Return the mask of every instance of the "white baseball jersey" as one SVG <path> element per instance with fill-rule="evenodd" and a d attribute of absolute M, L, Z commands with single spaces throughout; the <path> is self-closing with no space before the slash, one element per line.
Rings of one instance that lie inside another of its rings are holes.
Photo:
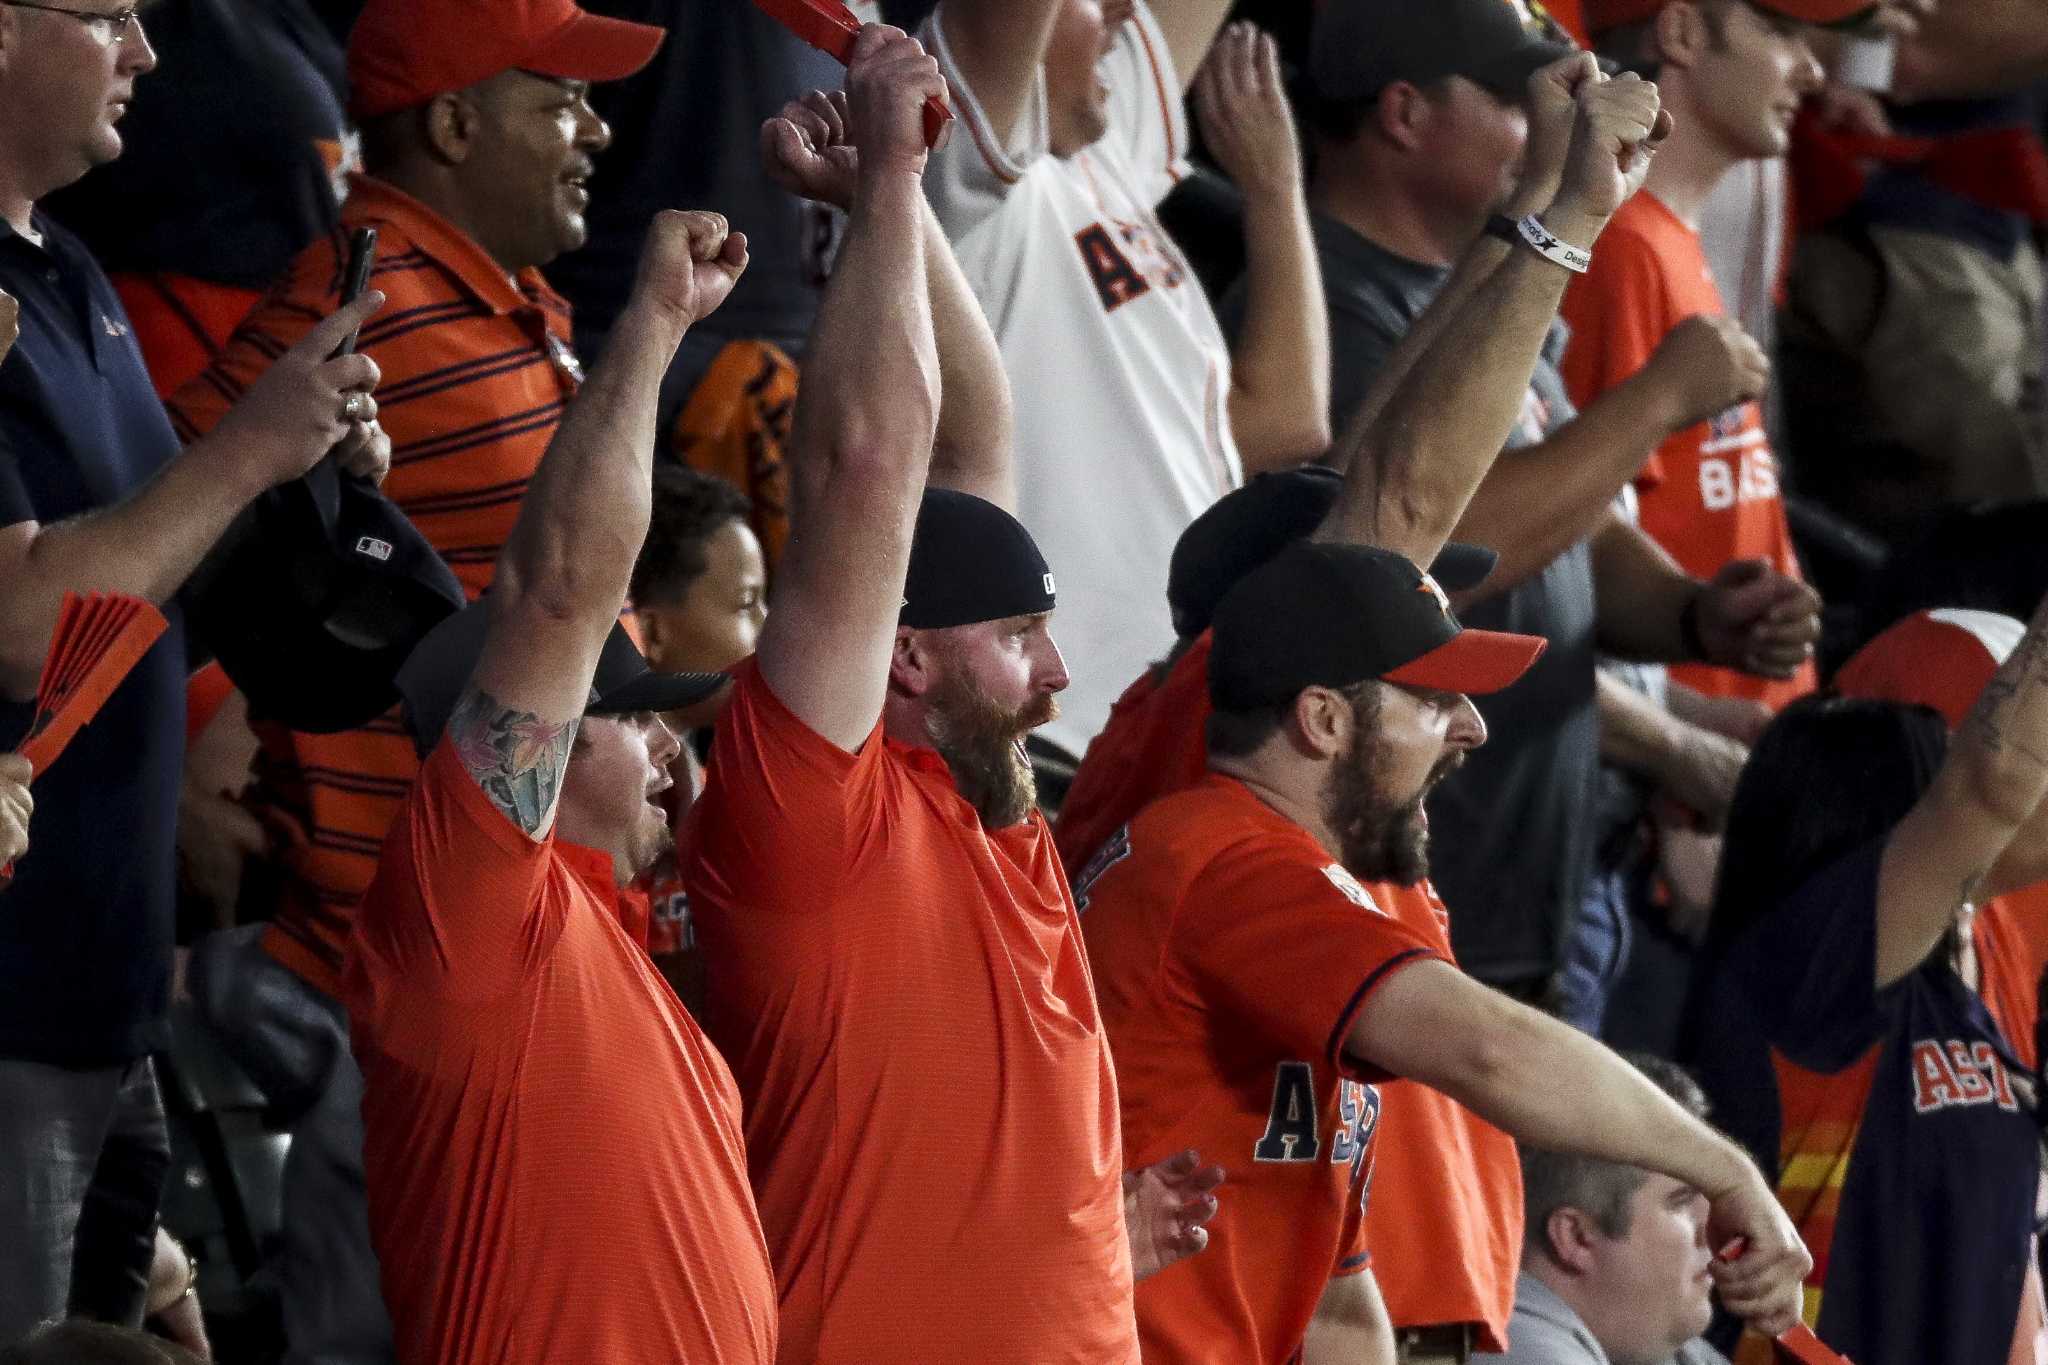
<path fill-rule="evenodd" d="M 1172 641 L 1165 592 L 1170 554 L 1184 527 L 1243 477 L 1226 414 L 1231 372 L 1227 345 L 1199 282 L 1155 217 L 1154 207 L 1183 173 L 1187 131 L 1180 84 L 1162 34 L 1143 0 L 1100 69 L 1110 91 L 1109 132 L 1099 143 L 1068 159 L 1050 155 L 1043 77 L 1008 146 L 998 140 L 945 42 L 943 5 L 924 34 L 951 84 L 960 127 L 926 172 L 927 193 L 998 338 L 1015 398 L 1020 519 L 1037 539 L 1056 576 L 1058 609 L 1052 626 L 1073 679 L 1046 737 L 1078 754 L 1103 726 L 1113 700 Z"/>

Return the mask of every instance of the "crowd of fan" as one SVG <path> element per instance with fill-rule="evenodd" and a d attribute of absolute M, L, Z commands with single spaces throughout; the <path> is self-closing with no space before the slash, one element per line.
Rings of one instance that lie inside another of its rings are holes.
<path fill-rule="evenodd" d="M 864 0 L 845 69 L 743 0 L 0 0 L 0 744 L 20 741 L 65 592 L 124 592 L 161 605 L 171 628 L 47 772 L 0 759 L 0 1362 L 1211 1362 L 1765 1365 L 1801 1322 L 1860 1365 L 2048 1365 L 2041 999 L 2048 990 L 2048 448 L 2042 234 L 2048 227 L 2048 6 L 2021 0 Z M 216 1115 L 240 1086 L 283 1142 L 234 1145 Z M 368 293 L 343 295 L 362 228 L 377 230 Z"/>

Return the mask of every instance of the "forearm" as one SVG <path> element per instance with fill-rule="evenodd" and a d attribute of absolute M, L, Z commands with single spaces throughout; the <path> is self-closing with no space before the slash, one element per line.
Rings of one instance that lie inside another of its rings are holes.
<path fill-rule="evenodd" d="M 23 523 L 0 529 L 0 668 L 0 687 L 15 698 L 32 697 L 65 592 L 122 592 L 162 605 L 178 590 L 259 489 L 245 486 L 240 473 L 249 466 L 224 449 L 225 436 L 197 441 L 136 494 L 118 505 L 45 526 Z"/>
<path fill-rule="evenodd" d="M 644 541 L 651 511 L 652 458 L 657 441 L 655 416 L 661 380 L 688 327 L 687 319 L 642 297 L 633 298 L 611 335 L 604 358 L 569 408 L 528 486 L 517 522 L 500 557 L 492 594 L 501 609 L 536 608 L 551 618 L 588 624 L 592 631 L 608 630 L 624 599 L 632 567 Z"/>
<path fill-rule="evenodd" d="M 1689 602 L 1699 594 L 1703 585 L 1684 572 L 1663 548 L 1623 517 L 1613 514 L 1592 540 L 1593 573 L 1597 599 L 1596 631 L 1600 647 L 1610 655 L 1631 660 L 1668 663 L 1690 661 L 1694 656 L 1685 639 L 1682 618 Z"/>
<path fill-rule="evenodd" d="M 1596 671 L 1596 708 L 1599 724 L 1599 748 L 1602 762 L 1661 783 L 1679 746 L 1682 721 L 1603 669 Z"/>
<path fill-rule="evenodd" d="M 849 461 L 887 461 L 913 499 L 927 476 L 941 390 L 922 239 L 926 208 L 918 178 L 902 171 L 863 176 L 831 282 L 823 297 L 808 350 L 803 395 L 797 406 L 794 437 L 799 461 L 830 467 Z M 799 494 L 808 481 L 799 469 Z"/>
<path fill-rule="evenodd" d="M 1015 506 L 1013 401 L 1000 350 L 988 321 L 929 206 L 923 217 L 923 257 L 941 385 L 941 399 L 928 482 L 935 485 L 973 493 L 1012 510 Z"/>
<path fill-rule="evenodd" d="M 1433 560 L 1498 455 L 1519 413 L 1531 374 L 1569 278 L 1568 272 L 1529 250 L 1515 249 L 1480 287 L 1468 294 L 1358 441 L 1347 480 L 1329 519 L 1316 532 L 1319 539 L 1370 543 L 1392 549 L 1423 565 Z"/>
<path fill-rule="evenodd" d="M 1394 1365 L 1397 1355 L 1392 1325 L 1373 1273 L 1369 1270 L 1330 1279 L 1317 1305 L 1302 1345 L 1301 1365 Z"/>
<path fill-rule="evenodd" d="M 1478 595 L 1481 599 L 1505 591 L 1538 572 L 1566 550 L 1602 528 L 1616 496 L 1641 467 L 1664 428 L 1663 404 L 1651 388 L 1633 379 L 1600 395 L 1571 421 L 1540 443 L 1507 453 L 1486 474 L 1450 538 L 1495 549 L 1501 557 Z"/>
<path fill-rule="evenodd" d="M 1233 353 L 1230 416 L 1235 441 L 1248 473 L 1319 457 L 1329 448 L 1330 364 L 1329 325 L 1305 198 L 1298 183 L 1249 191 L 1245 201 L 1246 307 L 1243 329 Z"/>
<path fill-rule="evenodd" d="M 1414 1074 L 1525 1144 L 1655 1170 L 1711 1195 L 1742 1183 L 1748 1163 L 1736 1147 L 1690 1115 L 1604 1044 L 1538 1011 L 1495 994 L 1484 1016 L 1469 1029 L 1472 1046 L 1448 1051 L 1455 1060 L 1436 1075 Z"/>
<path fill-rule="evenodd" d="M 1899 41 L 1893 95 L 1904 103 L 1937 98 L 1958 98 L 2016 89 L 2048 75 L 2048 0 L 1970 0 L 1966 3 L 1944 3 L 1923 21 L 1921 34 Z"/>

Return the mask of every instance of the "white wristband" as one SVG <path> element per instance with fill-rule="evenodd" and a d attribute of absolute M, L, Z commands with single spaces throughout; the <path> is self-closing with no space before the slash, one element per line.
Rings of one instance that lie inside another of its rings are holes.
<path fill-rule="evenodd" d="M 1553 234 L 1532 214 L 1518 219 L 1515 226 L 1525 244 L 1548 260 L 1574 273 L 1584 274 L 1589 270 L 1592 259 L 1591 250 L 1566 243 Z"/>

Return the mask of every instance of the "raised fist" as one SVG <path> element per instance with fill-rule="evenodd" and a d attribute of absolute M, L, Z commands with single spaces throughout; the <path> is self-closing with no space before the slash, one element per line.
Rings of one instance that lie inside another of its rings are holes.
<path fill-rule="evenodd" d="M 798 197 L 849 210 L 860 167 L 859 151 L 848 142 L 849 109 L 845 93 L 813 91 L 786 104 L 777 116 L 766 121 L 761 128 L 761 156 L 768 175 L 777 184 Z"/>
<path fill-rule="evenodd" d="M 709 316 L 722 304 L 748 265 L 747 244 L 744 234 L 731 232 L 724 216 L 711 211 L 671 210 L 659 212 L 648 230 L 633 295 L 668 310 L 689 326 Z"/>
<path fill-rule="evenodd" d="M 897 169 L 921 176 L 926 160 L 923 105 L 927 99 L 946 97 L 946 85 L 937 63 L 914 38 L 891 26 L 873 24 L 862 27 L 849 65 L 846 85 L 851 144 L 858 150 L 861 172 L 868 175 Z"/>
<path fill-rule="evenodd" d="M 1642 376 L 1665 400 L 1671 431 L 1682 430 L 1709 419 L 1738 404 L 1762 398 L 1768 382 L 1771 364 L 1761 346 L 1734 320 L 1721 316 L 1697 315 L 1683 321 L 1667 335 L 1644 368 Z"/>
<path fill-rule="evenodd" d="M 1529 129 L 1522 170 L 1508 211 L 1512 218 L 1539 212 L 1550 206 L 1558 193 L 1578 114 L 1577 97 L 1581 86 L 1600 77 L 1598 64 L 1590 53 L 1578 52 L 1545 65 L 1529 77 L 1527 106 Z"/>
<path fill-rule="evenodd" d="M 1662 111 L 1656 86 L 1629 72 L 1613 78 L 1588 78 L 1578 87 L 1577 116 L 1560 192 L 1552 212 L 1563 210 L 1561 223 L 1545 218 L 1551 229 L 1577 245 L 1586 246 L 1618 208 L 1640 188 L 1656 148 L 1671 127 L 1670 117 Z"/>

